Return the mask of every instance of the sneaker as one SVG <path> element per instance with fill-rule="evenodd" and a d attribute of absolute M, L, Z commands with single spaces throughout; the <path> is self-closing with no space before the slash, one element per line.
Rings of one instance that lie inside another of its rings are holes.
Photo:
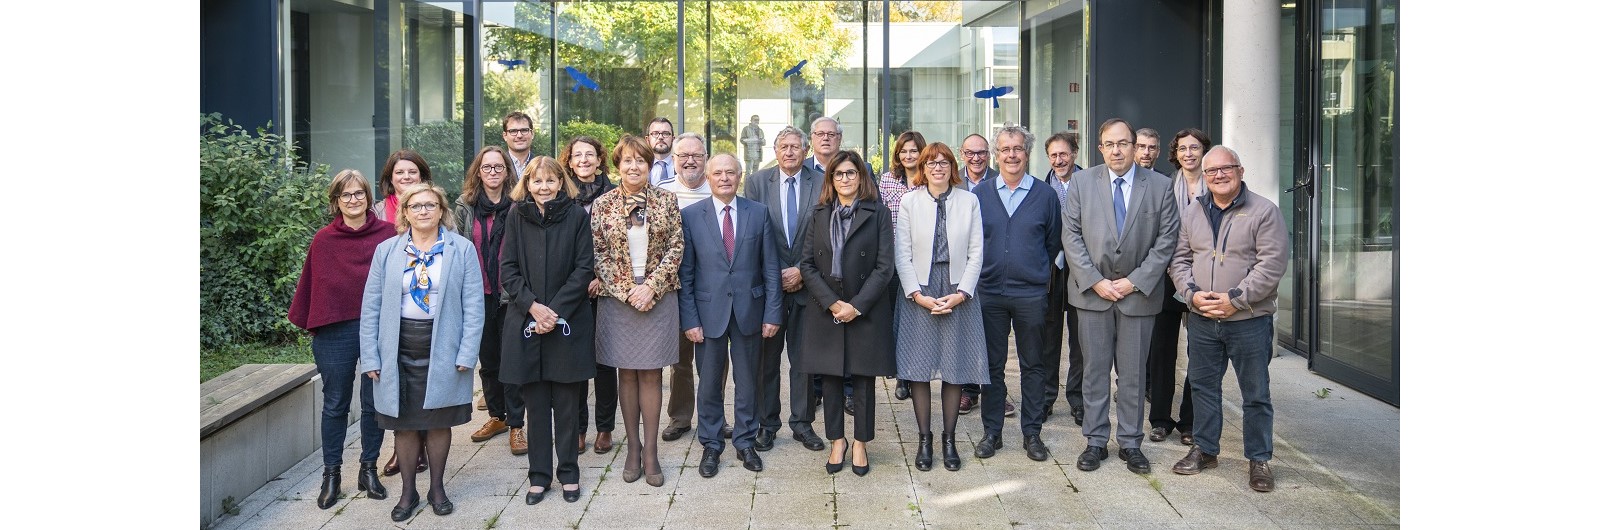
<path fill-rule="evenodd" d="M 960 398 L 958 405 L 958 414 L 963 415 L 969 414 L 973 410 L 976 400 L 970 396 L 963 394 Z"/>
<path fill-rule="evenodd" d="M 1004 404 L 1004 417 L 1012 417 L 1016 415 L 1016 411 L 1015 407 L 1012 402 L 1008 399 Z"/>
<path fill-rule="evenodd" d="M 507 431 L 508 427 L 504 421 L 498 418 L 491 417 L 482 427 L 473 433 L 470 438 L 472 442 L 483 442 L 488 440 L 499 434 Z"/>

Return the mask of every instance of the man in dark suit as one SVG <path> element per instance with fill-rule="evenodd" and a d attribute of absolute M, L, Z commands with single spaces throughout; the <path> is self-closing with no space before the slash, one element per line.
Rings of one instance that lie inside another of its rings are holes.
<path fill-rule="evenodd" d="M 813 152 L 813 156 L 806 158 L 803 165 L 814 170 L 819 174 L 825 174 L 827 166 L 840 151 L 843 141 L 843 133 L 842 126 L 833 118 L 825 116 L 814 119 L 811 125 L 811 141 Z M 875 184 L 877 176 L 870 163 L 867 163 L 867 174 Z"/>
<path fill-rule="evenodd" d="M 1118 453 L 1131 472 L 1149 474 L 1151 465 L 1141 450 L 1146 360 L 1155 319 L 1168 293 L 1162 279 L 1176 244 L 1179 224 L 1170 178 L 1135 165 L 1133 129 L 1124 120 L 1113 118 L 1101 125 L 1098 136 L 1104 163 L 1074 174 L 1068 193 L 1062 236 L 1066 262 L 1069 268 L 1068 303 L 1077 308 L 1084 360 L 1082 395 L 1086 411 L 1082 429 L 1088 445 L 1076 462 L 1080 470 L 1093 472 L 1108 455 L 1106 445 L 1109 438 L 1110 375 L 1114 362 L 1117 374 Z"/>
<path fill-rule="evenodd" d="M 775 234 L 764 205 L 735 195 L 740 188 L 741 168 L 733 155 L 718 154 L 708 162 L 713 195 L 683 210 L 684 253 L 680 270 L 680 323 L 686 338 L 695 343 L 695 358 L 699 372 L 697 437 L 704 448 L 699 473 L 706 479 L 717 475 L 723 442 L 720 432 L 724 419 L 724 374 L 731 369 L 734 386 L 734 425 L 732 442 L 745 468 L 759 473 L 764 467 L 754 446 L 757 387 L 759 383 L 759 336 L 769 338 L 776 334 L 782 321 L 779 262 Z"/>
<path fill-rule="evenodd" d="M 802 278 L 796 265 L 801 260 L 800 249 L 803 243 L 803 228 L 807 226 L 812 208 L 818 201 L 823 175 L 802 162 L 806 149 L 804 132 L 792 126 L 785 126 L 775 137 L 774 148 L 777 165 L 754 173 L 745 184 L 745 197 L 764 205 L 775 230 L 781 270 L 782 306 L 785 312 L 780 332 L 776 336 L 762 340 L 760 392 L 756 416 L 761 427 L 756 437 L 755 448 L 764 451 L 771 448 L 780 423 L 781 354 L 787 345 L 789 363 L 790 412 L 788 422 L 794 438 L 812 451 L 824 450 L 825 444 L 812 427 L 816 415 L 812 377 L 798 372 L 795 356 L 799 351 L 800 332 L 797 326 L 800 307 L 805 303 Z"/>
<path fill-rule="evenodd" d="M 1046 395 L 1043 343 L 1051 262 L 1060 250 L 1061 217 L 1057 196 L 1046 183 L 1026 173 L 1027 162 L 1035 137 L 1024 127 L 1012 125 L 1001 128 L 994 138 L 1000 155 L 1000 176 L 975 186 L 984 232 L 983 264 L 976 293 L 981 306 L 990 379 L 980 403 L 984 435 L 973 451 L 978 458 L 989 458 L 1003 446 L 1002 435 L 1007 394 L 1005 376 L 1008 337 L 1014 332 L 1020 376 L 1022 446 L 1030 460 L 1047 461 L 1050 453 L 1040 438 Z"/>
<path fill-rule="evenodd" d="M 1076 309 L 1066 303 L 1066 293 L 1069 277 L 1064 254 L 1058 254 L 1052 264 L 1052 279 L 1049 290 L 1049 307 L 1047 311 L 1045 349 L 1046 385 L 1047 389 L 1045 414 L 1047 418 L 1053 414 L 1053 407 L 1059 394 L 1064 394 L 1070 408 L 1070 414 L 1076 424 L 1082 426 L 1084 414 L 1081 386 L 1083 362 L 1080 344 Z M 1071 185 L 1072 174 L 1083 169 L 1074 163 L 1079 149 L 1077 133 L 1058 132 L 1047 139 L 1045 148 L 1051 170 L 1044 179 L 1056 193 L 1062 211 L 1066 212 L 1066 197 Z M 1060 384 L 1061 351 L 1063 344 L 1063 323 L 1067 332 L 1068 367 L 1064 390 Z"/>

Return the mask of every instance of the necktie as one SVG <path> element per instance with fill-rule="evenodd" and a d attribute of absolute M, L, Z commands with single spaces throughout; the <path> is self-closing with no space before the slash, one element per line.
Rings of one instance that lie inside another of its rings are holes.
<path fill-rule="evenodd" d="M 1127 213 L 1125 203 L 1124 194 L 1122 186 L 1125 181 L 1123 178 L 1119 177 L 1113 180 L 1115 186 L 1113 199 L 1115 220 L 1119 237 L 1121 236 L 1123 231 L 1125 218 Z"/>
<path fill-rule="evenodd" d="M 788 240 L 788 244 L 792 246 L 794 242 L 794 236 L 797 231 L 798 221 L 797 205 L 798 201 L 795 181 L 795 177 L 787 177 L 786 182 L 787 187 L 786 192 L 785 214 L 786 216 L 786 235 Z"/>
<path fill-rule="evenodd" d="M 666 161 L 662 160 L 654 163 L 655 168 L 654 168 L 652 181 L 656 183 L 661 183 L 666 179 L 667 173 Z"/>
<path fill-rule="evenodd" d="M 722 224 L 722 237 L 727 257 L 731 263 L 733 257 L 735 236 L 734 231 L 734 227 L 731 218 L 731 205 L 724 206 Z"/>

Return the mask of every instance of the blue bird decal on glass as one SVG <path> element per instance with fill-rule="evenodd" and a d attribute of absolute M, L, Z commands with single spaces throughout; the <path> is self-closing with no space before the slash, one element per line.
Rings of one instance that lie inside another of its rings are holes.
<path fill-rule="evenodd" d="M 974 98 L 985 99 L 991 99 L 994 108 L 998 108 L 998 98 L 1014 91 L 1014 87 L 1008 86 L 996 87 L 992 86 L 988 89 L 978 91 L 974 93 Z"/>
<path fill-rule="evenodd" d="M 511 60 L 503 59 L 499 59 L 495 61 L 503 66 L 505 66 L 508 71 L 514 69 L 519 66 L 523 66 L 527 64 L 527 60 L 515 59 Z"/>
<path fill-rule="evenodd" d="M 783 77 L 786 79 L 791 76 L 799 74 L 802 67 L 807 64 L 808 60 L 802 60 L 797 64 L 792 67 L 785 72 Z"/>
<path fill-rule="evenodd" d="M 574 92 L 579 92 L 581 88 L 588 88 L 594 91 L 600 91 L 599 85 L 583 73 L 570 66 L 564 67 L 564 70 L 575 80 L 575 85 L 572 90 Z"/>

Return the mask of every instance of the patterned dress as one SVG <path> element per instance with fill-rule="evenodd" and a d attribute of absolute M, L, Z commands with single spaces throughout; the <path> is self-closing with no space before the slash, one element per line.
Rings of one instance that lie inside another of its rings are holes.
<path fill-rule="evenodd" d="M 948 384 L 989 384 L 989 376 L 980 309 L 976 299 L 968 300 L 956 306 L 948 315 L 933 315 L 925 308 L 901 295 L 896 314 L 897 340 L 896 347 L 897 377 L 904 380 L 924 382 L 938 379 Z M 938 298 L 956 292 L 957 288 L 950 279 L 950 251 L 952 247 L 966 249 L 968 243 L 962 240 L 954 245 L 947 238 L 945 200 L 950 194 L 951 188 L 935 200 L 938 204 L 931 256 L 913 256 L 912 260 L 932 259 L 928 284 L 919 286 L 923 295 Z M 927 221 L 908 218 L 907 222 L 914 223 Z"/>

